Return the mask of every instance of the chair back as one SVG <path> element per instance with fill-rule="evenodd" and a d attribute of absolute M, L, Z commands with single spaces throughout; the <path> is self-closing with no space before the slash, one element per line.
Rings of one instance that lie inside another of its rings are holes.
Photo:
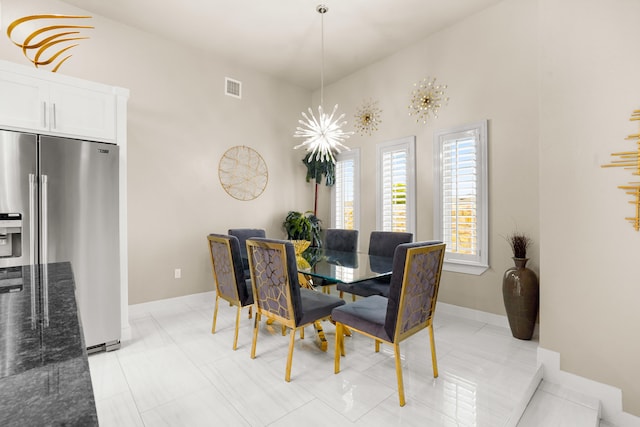
<path fill-rule="evenodd" d="M 372 231 L 370 235 L 368 254 L 371 255 L 381 256 L 390 258 L 394 256 L 394 252 L 397 246 L 405 243 L 409 243 L 413 241 L 413 234 L 406 232 Z"/>
<path fill-rule="evenodd" d="M 398 246 L 395 253 L 384 328 L 389 337 L 393 337 L 393 342 L 398 342 L 431 325 L 432 319 L 436 304 L 445 250 L 445 244 L 438 241 L 431 241 L 402 244 Z"/>
<path fill-rule="evenodd" d="M 325 230 L 324 246 L 326 249 L 347 252 L 356 252 L 358 245 L 358 230 L 340 229 L 330 229 Z"/>
<path fill-rule="evenodd" d="M 247 258 L 246 240 L 253 237 L 259 237 L 261 238 L 266 237 L 266 233 L 264 229 L 248 228 L 237 228 L 233 229 L 229 229 L 228 232 L 229 235 L 237 237 L 239 242 L 241 254 L 242 258 L 246 260 Z"/>
<path fill-rule="evenodd" d="M 240 302 L 242 306 L 246 305 L 249 295 L 246 284 L 238 239 L 234 236 L 215 234 L 209 234 L 208 239 L 213 273 L 215 280 L 217 294 L 222 298 L 230 302 Z"/>
<path fill-rule="evenodd" d="M 249 238 L 247 243 L 249 266 L 252 281 L 254 300 L 258 313 L 268 314 L 286 326 L 295 328 L 302 317 L 302 312 L 299 281 L 294 248 L 291 241 L 262 238 Z"/>

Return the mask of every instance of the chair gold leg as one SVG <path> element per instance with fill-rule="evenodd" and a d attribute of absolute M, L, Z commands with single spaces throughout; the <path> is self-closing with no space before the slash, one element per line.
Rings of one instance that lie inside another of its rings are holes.
<path fill-rule="evenodd" d="M 301 327 L 300 330 L 300 339 L 304 339 L 304 327 Z"/>
<path fill-rule="evenodd" d="M 285 381 L 290 382 L 292 359 L 294 347 L 295 334 L 296 330 L 295 328 L 292 328 L 290 334 L 289 352 L 288 353 L 286 368 Z"/>
<path fill-rule="evenodd" d="M 281 325 L 281 330 L 282 336 L 285 336 L 286 334 L 286 327 L 285 325 Z"/>
<path fill-rule="evenodd" d="M 433 368 L 434 378 L 437 378 L 439 374 L 438 373 L 437 361 L 435 344 L 433 326 L 431 325 L 427 328 L 429 329 L 430 343 L 432 360 L 432 364 Z"/>
<path fill-rule="evenodd" d="M 344 295 L 344 292 L 343 291 L 339 291 L 339 297 L 342 299 Z"/>
<path fill-rule="evenodd" d="M 380 351 L 380 342 L 379 340 L 375 340 L 375 351 L 376 353 Z"/>
<path fill-rule="evenodd" d="M 343 325 L 343 332 L 345 336 L 351 337 L 352 335 L 351 331 L 348 327 Z"/>
<path fill-rule="evenodd" d="M 214 307 L 214 311 L 213 318 L 211 333 L 213 334 L 215 333 L 217 316 L 218 309 L 218 305 L 219 299 L 218 295 L 216 295 Z"/>
<path fill-rule="evenodd" d="M 335 344 L 334 361 L 334 373 L 336 374 L 340 372 L 340 359 L 341 355 L 344 355 L 344 346 L 343 329 L 343 325 L 337 321 L 336 326 Z"/>
<path fill-rule="evenodd" d="M 355 302 L 356 300 L 356 295 L 354 294 L 352 294 L 352 301 Z"/>
<path fill-rule="evenodd" d="M 260 318 L 261 317 L 259 312 L 257 312 L 255 318 L 254 323 L 254 327 L 252 343 L 251 352 L 251 358 L 253 359 L 255 358 L 256 346 L 257 341 L 258 333 Z"/>
<path fill-rule="evenodd" d="M 400 351 L 399 343 L 395 343 L 394 346 L 395 361 L 397 378 L 399 398 L 399 402 L 401 407 L 405 405 L 405 399 L 402 373 Z"/>
<path fill-rule="evenodd" d="M 250 305 L 249 308 L 248 318 L 251 319 L 252 317 L 252 313 L 253 305 Z"/>
<path fill-rule="evenodd" d="M 314 321 L 313 325 L 316 331 L 317 340 L 319 347 L 322 351 L 326 352 L 328 348 L 328 343 L 322 326 L 321 321 Z"/>
<path fill-rule="evenodd" d="M 237 345 L 238 335 L 239 325 L 242 307 L 238 304 L 237 310 L 235 328 L 233 346 L 233 350 L 237 350 Z"/>

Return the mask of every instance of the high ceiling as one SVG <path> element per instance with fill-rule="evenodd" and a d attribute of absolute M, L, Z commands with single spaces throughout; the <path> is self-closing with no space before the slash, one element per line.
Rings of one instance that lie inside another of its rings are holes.
<path fill-rule="evenodd" d="M 318 4 L 325 4 L 329 10 L 324 16 L 324 80 L 326 84 L 339 79 L 362 67 L 377 61 L 423 38 L 494 4 L 501 0 L 247 0 L 184 0 L 168 2 L 152 0 L 65 0 L 64 1 L 93 13 L 181 43 L 198 47 L 207 54 L 225 57 L 308 89 L 316 89 L 320 86 L 321 52 L 321 21 L 323 16 L 316 11 Z"/>

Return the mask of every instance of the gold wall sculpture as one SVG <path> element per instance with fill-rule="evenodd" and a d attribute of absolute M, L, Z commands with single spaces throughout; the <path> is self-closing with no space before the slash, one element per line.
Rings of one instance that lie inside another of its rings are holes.
<path fill-rule="evenodd" d="M 632 175 L 636 176 L 640 176 L 640 132 L 627 136 L 625 140 L 635 140 L 636 150 L 632 151 L 619 152 L 610 154 L 618 160 L 613 160 L 610 164 L 602 165 L 602 167 L 622 167 L 632 171 Z M 640 182 L 632 182 L 617 187 L 625 191 L 629 195 L 633 197 L 629 203 L 635 206 L 635 216 L 624 218 L 630 221 L 636 231 L 640 231 Z M 640 121 L 640 110 L 635 110 L 631 116 L 630 121 Z"/>
<path fill-rule="evenodd" d="M 449 98 L 445 95 L 445 91 L 448 85 L 440 84 L 436 84 L 436 78 L 427 77 L 421 81 L 414 84 L 415 89 L 412 91 L 410 103 L 408 107 L 409 111 L 409 115 L 413 115 L 417 116 L 416 123 L 422 122 L 427 125 L 427 121 L 430 116 L 437 118 L 439 110 L 448 104 Z"/>
<path fill-rule="evenodd" d="M 15 20 L 7 27 L 7 35 L 13 44 L 22 49 L 23 54 L 36 68 L 50 66 L 52 72 L 57 72 L 61 65 L 73 55 L 62 56 L 68 51 L 79 44 L 74 41 L 90 38 L 79 34 L 81 29 L 93 29 L 93 26 L 65 24 L 65 20 L 84 19 L 91 18 L 91 16 L 63 15 L 55 14 L 41 14 L 26 16 Z M 50 25 L 59 20 L 60 24 L 56 25 Z M 39 25 L 34 25 L 36 20 Z"/>

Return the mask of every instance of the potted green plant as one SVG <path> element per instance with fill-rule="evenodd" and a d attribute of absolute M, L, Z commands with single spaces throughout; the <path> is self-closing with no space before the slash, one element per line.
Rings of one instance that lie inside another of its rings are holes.
<path fill-rule="evenodd" d="M 312 211 L 301 212 L 295 211 L 289 211 L 282 225 L 287 235 L 287 239 L 292 240 L 306 240 L 310 241 L 312 246 L 321 246 L 321 231 L 322 233 L 321 221 L 318 217 L 314 215 Z"/>
<path fill-rule="evenodd" d="M 507 240 L 511 247 L 515 266 L 510 268 L 504 273 L 502 290 L 505 307 L 512 335 L 519 339 L 528 340 L 532 338 L 538 313 L 539 303 L 539 285 L 537 275 L 525 265 L 528 261 L 527 250 L 533 242 L 525 233 L 517 232 L 508 236 Z"/>

